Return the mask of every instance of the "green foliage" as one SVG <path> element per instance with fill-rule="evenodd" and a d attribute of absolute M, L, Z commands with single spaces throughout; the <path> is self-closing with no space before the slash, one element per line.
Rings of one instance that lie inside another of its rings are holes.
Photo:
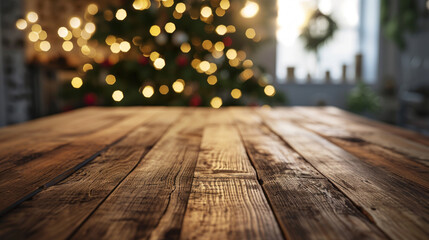
<path fill-rule="evenodd" d="M 300 36 L 304 41 L 306 50 L 313 51 L 317 53 L 319 48 L 325 44 L 331 39 L 338 28 L 336 22 L 328 15 L 323 14 L 318 10 L 316 10 L 311 17 L 308 22 L 308 23 L 304 28 Z"/>
<path fill-rule="evenodd" d="M 349 93 L 347 101 L 347 106 L 349 110 L 353 112 L 360 113 L 373 112 L 379 109 L 380 105 L 379 98 L 375 92 L 368 86 L 364 83 L 360 81 L 361 82 L 358 82 L 355 88 Z"/>

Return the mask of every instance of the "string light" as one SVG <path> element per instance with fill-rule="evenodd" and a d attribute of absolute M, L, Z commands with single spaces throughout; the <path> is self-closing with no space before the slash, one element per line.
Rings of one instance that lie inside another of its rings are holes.
<path fill-rule="evenodd" d="M 229 49 L 226 53 L 227 58 L 231 60 L 236 58 L 237 56 L 237 51 L 234 49 Z"/>
<path fill-rule="evenodd" d="M 245 33 L 246 37 L 249 39 L 253 39 L 256 35 L 256 31 L 252 28 L 248 28 Z"/>
<path fill-rule="evenodd" d="M 96 27 L 94 23 L 90 22 L 86 24 L 85 23 L 85 28 L 84 28 L 86 32 L 90 33 L 94 33 L 96 29 Z"/>
<path fill-rule="evenodd" d="M 67 36 L 69 31 L 68 32 L 67 28 L 63 27 L 60 27 L 57 32 L 60 37 L 63 38 Z"/>
<path fill-rule="evenodd" d="M 169 8 L 167 7 L 171 7 L 174 3 L 174 0 L 162 0 L 162 2 L 163 6 Z"/>
<path fill-rule="evenodd" d="M 151 4 L 149 0 L 135 0 L 133 3 L 133 8 L 137 10 L 143 10 L 148 9 L 151 5 Z"/>
<path fill-rule="evenodd" d="M 203 48 L 207 50 L 211 49 L 213 45 L 211 41 L 209 40 L 204 40 L 202 44 Z"/>
<path fill-rule="evenodd" d="M 154 61 L 154 65 L 155 69 L 160 70 L 163 68 L 164 68 L 165 64 L 165 60 L 162 58 L 158 58 Z"/>
<path fill-rule="evenodd" d="M 220 25 L 216 27 L 216 30 L 215 30 L 218 35 L 225 35 L 227 33 L 227 29 L 225 25 Z"/>
<path fill-rule="evenodd" d="M 115 42 L 116 43 L 113 43 L 110 47 L 110 51 L 111 49 L 112 53 L 119 53 L 120 51 L 120 44 Z"/>
<path fill-rule="evenodd" d="M 215 85 L 217 82 L 218 81 L 216 76 L 215 75 L 212 75 L 208 76 L 207 80 L 208 84 L 213 85 Z"/>
<path fill-rule="evenodd" d="M 40 44 L 40 49 L 45 52 L 49 51 L 51 47 L 50 43 L 47 41 L 42 41 Z"/>
<path fill-rule="evenodd" d="M 255 2 L 251 1 L 247 1 L 245 5 L 241 10 L 240 12 L 243 17 L 246 18 L 251 18 L 255 16 L 258 13 L 259 9 L 259 5 Z"/>
<path fill-rule="evenodd" d="M 191 49 L 191 48 L 190 44 L 185 42 L 186 43 L 182 43 L 180 48 L 183 53 L 188 53 Z"/>
<path fill-rule="evenodd" d="M 131 46 L 129 42 L 125 41 L 124 41 L 120 43 L 119 47 L 122 52 L 128 52 L 130 50 Z"/>
<path fill-rule="evenodd" d="M 253 77 L 254 74 L 252 70 L 250 69 L 246 69 L 241 73 L 240 73 L 239 77 L 240 77 L 242 81 L 246 81 L 252 77 Z"/>
<path fill-rule="evenodd" d="M 152 97 L 154 93 L 154 89 L 153 87 L 148 85 L 149 86 L 145 86 L 142 91 L 143 96 L 147 98 L 148 98 Z"/>
<path fill-rule="evenodd" d="M 93 66 L 91 64 L 87 63 L 83 65 L 82 69 L 85 73 L 86 72 L 93 69 Z"/>
<path fill-rule="evenodd" d="M 159 26 L 155 25 L 151 26 L 151 27 L 149 31 L 151 35 L 155 37 L 159 35 L 161 32 L 161 30 Z"/>
<path fill-rule="evenodd" d="M 202 61 L 199 65 L 200 69 L 205 72 L 205 71 L 209 70 L 210 66 L 210 63 L 207 61 Z"/>
<path fill-rule="evenodd" d="M 243 62 L 243 67 L 249 68 L 253 66 L 253 64 L 252 60 L 248 59 Z"/>
<path fill-rule="evenodd" d="M 265 85 L 264 92 L 267 96 L 274 96 L 276 92 L 275 93 L 275 88 L 271 85 L 267 85 L 266 87 Z"/>
<path fill-rule="evenodd" d="M 84 44 L 81 48 L 81 50 L 82 54 L 87 55 L 91 54 L 90 53 L 90 49 L 89 46 L 85 45 Z"/>
<path fill-rule="evenodd" d="M 218 51 L 223 51 L 225 47 L 224 43 L 220 41 L 218 42 L 216 42 L 214 46 L 214 48 Z"/>
<path fill-rule="evenodd" d="M 43 30 L 39 33 L 39 40 L 45 40 L 47 37 L 47 32 Z"/>
<path fill-rule="evenodd" d="M 65 49 L 63 50 L 68 52 L 71 51 L 73 48 L 73 43 L 70 41 L 64 41 L 62 45 L 62 48 Z"/>
<path fill-rule="evenodd" d="M 222 105 L 222 99 L 219 97 L 215 97 L 211 99 L 210 104 L 213 108 L 217 109 L 221 107 Z"/>
<path fill-rule="evenodd" d="M 82 79 L 78 77 L 74 77 L 71 82 L 72 87 L 77 89 L 81 87 L 83 84 L 83 83 Z"/>
<path fill-rule="evenodd" d="M 112 85 L 116 83 L 116 77 L 113 75 L 110 74 L 106 76 L 105 81 L 108 85 Z"/>
<path fill-rule="evenodd" d="M 32 12 L 28 12 L 27 16 L 27 20 L 32 23 L 35 23 L 38 19 L 38 14 L 34 12 L 30 11 Z"/>
<path fill-rule="evenodd" d="M 28 37 L 31 42 L 35 42 L 39 40 L 39 36 L 37 32 L 30 32 L 28 35 Z"/>
<path fill-rule="evenodd" d="M 89 4 L 87 8 L 87 12 L 91 15 L 95 15 L 98 11 L 98 6 L 96 4 L 92 3 L 93 4 Z"/>
<path fill-rule="evenodd" d="M 115 90 L 112 95 L 112 99 L 117 102 L 120 102 L 124 97 L 123 92 L 119 90 Z"/>
<path fill-rule="evenodd" d="M 182 13 L 181 14 L 185 12 L 186 8 L 186 5 L 183 3 L 181 2 L 177 4 L 175 8 L 175 9 L 178 13 Z"/>
<path fill-rule="evenodd" d="M 235 99 L 239 99 L 242 95 L 242 93 L 240 89 L 235 88 L 235 90 L 234 88 L 231 92 L 231 96 Z"/>
<path fill-rule="evenodd" d="M 112 35 L 108 35 L 110 36 L 107 36 L 105 40 L 106 44 L 110 46 L 111 45 L 116 42 L 116 37 Z"/>
<path fill-rule="evenodd" d="M 184 89 L 185 83 L 183 79 L 177 79 L 172 85 L 173 90 L 177 93 L 181 93 Z"/>
<path fill-rule="evenodd" d="M 21 30 L 24 30 L 27 26 L 28 24 L 26 23 L 28 22 L 23 19 L 18 19 L 16 23 L 16 27 Z"/>
<path fill-rule="evenodd" d="M 227 0 L 221 0 L 219 4 L 219 6 L 222 8 L 220 9 L 227 10 L 230 6 L 230 2 Z"/>
<path fill-rule="evenodd" d="M 39 33 L 42 31 L 42 27 L 38 24 L 34 24 L 31 28 L 32 31 Z"/>
<path fill-rule="evenodd" d="M 72 32 L 70 31 L 68 31 L 67 34 L 68 35 L 63 38 L 65 40 L 71 40 L 73 36 Z"/>
<path fill-rule="evenodd" d="M 211 16 L 212 14 L 212 9 L 210 7 L 206 6 L 205 6 L 201 9 L 201 13 L 200 11 L 202 17 L 207 18 Z"/>
<path fill-rule="evenodd" d="M 81 25 L 81 21 L 80 18 L 76 17 L 72 17 L 69 22 L 70 26 L 75 29 L 79 27 Z"/>
<path fill-rule="evenodd" d="M 124 20 L 127 16 L 127 13 L 125 9 L 121 9 L 117 10 L 117 11 L 115 15 L 116 18 L 120 21 Z"/>
<path fill-rule="evenodd" d="M 161 85 L 159 88 L 159 92 L 163 95 L 164 95 L 168 94 L 169 90 L 169 87 L 166 85 Z"/>
<path fill-rule="evenodd" d="M 151 53 L 150 54 L 149 56 L 152 61 L 155 61 L 158 57 L 159 59 L 160 54 L 157 52 L 155 51 Z"/>
<path fill-rule="evenodd" d="M 167 33 L 173 33 L 176 29 L 176 27 L 174 23 L 171 22 L 167 22 L 169 23 L 166 23 L 165 27 L 164 27 Z"/>

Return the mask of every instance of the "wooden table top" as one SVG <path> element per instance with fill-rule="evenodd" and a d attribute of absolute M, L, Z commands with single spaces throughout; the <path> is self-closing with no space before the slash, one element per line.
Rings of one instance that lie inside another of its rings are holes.
<path fill-rule="evenodd" d="M 365 119 L 332 107 L 318 108 L 225 108 L 221 109 L 152 107 L 106 108 L 95 107 L 82 109 L 0 129 L 0 239 L 227 239 L 429 239 L 429 139 L 413 132 Z"/>

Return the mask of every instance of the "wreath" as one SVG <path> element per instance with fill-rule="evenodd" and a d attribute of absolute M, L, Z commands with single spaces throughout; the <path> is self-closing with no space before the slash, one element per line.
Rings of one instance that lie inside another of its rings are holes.
<path fill-rule="evenodd" d="M 335 21 L 328 15 L 323 14 L 320 10 L 316 10 L 312 15 L 309 20 L 305 27 L 304 27 L 300 36 L 304 40 L 305 48 L 310 51 L 314 51 L 317 54 L 319 48 L 332 38 L 334 34 L 338 27 Z"/>

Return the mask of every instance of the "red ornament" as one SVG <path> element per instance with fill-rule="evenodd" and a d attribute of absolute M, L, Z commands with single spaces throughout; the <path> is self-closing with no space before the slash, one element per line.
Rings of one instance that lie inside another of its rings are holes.
<path fill-rule="evenodd" d="M 189 105 L 192 106 L 200 106 L 202 102 L 202 101 L 201 97 L 197 94 L 193 95 L 189 102 Z"/>
<path fill-rule="evenodd" d="M 89 106 L 96 105 L 97 99 L 97 95 L 94 93 L 87 93 L 84 97 L 84 101 L 85 105 Z"/>
<path fill-rule="evenodd" d="M 223 42 L 226 47 L 230 47 L 232 44 L 232 39 L 228 36 L 224 38 L 223 41 Z"/>
<path fill-rule="evenodd" d="M 188 65 L 188 60 L 187 56 L 183 55 L 178 55 L 180 56 L 177 56 L 176 60 L 176 64 L 181 67 L 184 67 Z"/>
<path fill-rule="evenodd" d="M 149 63 L 148 58 L 147 58 L 143 56 L 142 56 L 138 59 L 138 63 L 141 65 L 143 65 L 143 66 L 148 64 Z"/>

